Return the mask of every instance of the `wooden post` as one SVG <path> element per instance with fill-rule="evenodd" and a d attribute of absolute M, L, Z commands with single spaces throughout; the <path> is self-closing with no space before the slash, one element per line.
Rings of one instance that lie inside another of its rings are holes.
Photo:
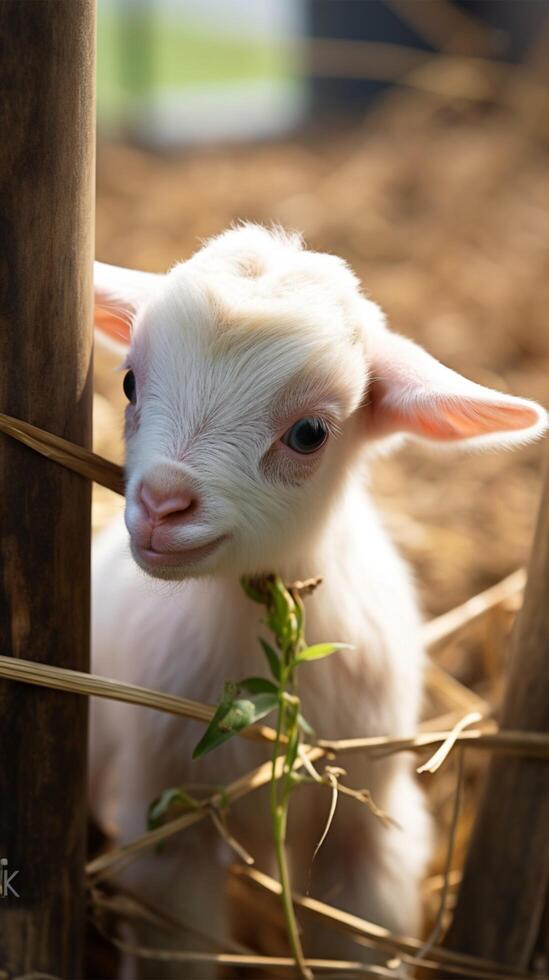
<path fill-rule="evenodd" d="M 3 125 L 0 146 L 0 409 L 88 447 L 91 435 L 91 278 L 93 238 L 95 0 L 2 0 L 0 7 L 0 117 Z M 0 855 L 4 886 L 0 901 L 0 975 L 10 977 L 37 971 L 68 978 L 81 977 L 84 912 L 83 873 L 86 819 L 86 698 L 5 681 L 0 684 Z M 0 436 L 0 650 L 4 654 L 87 671 L 89 659 L 89 594 L 90 486 L 87 481 L 4 436 Z"/>
<path fill-rule="evenodd" d="M 549 886 L 549 767 L 546 761 L 495 755 L 491 761 L 469 851 L 455 914 L 445 942 L 450 949 L 481 956 L 526 971 L 537 956 L 549 956 L 547 903 Z M 513 632 L 512 651 L 507 690 L 500 721 L 502 728 L 549 732 L 549 471 L 548 467 L 533 546 L 524 603 Z"/>

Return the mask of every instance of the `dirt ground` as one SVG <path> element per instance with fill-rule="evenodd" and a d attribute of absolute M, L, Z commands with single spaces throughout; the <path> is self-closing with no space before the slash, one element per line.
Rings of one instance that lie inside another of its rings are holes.
<path fill-rule="evenodd" d="M 366 121 L 314 128 L 279 143 L 190 150 L 165 157 L 122 145 L 103 145 L 98 152 L 97 257 L 107 262 L 161 271 L 192 253 L 200 241 L 239 219 L 281 224 L 302 232 L 311 248 L 333 252 L 346 258 L 361 278 L 368 294 L 384 307 L 392 327 L 425 345 L 436 357 L 480 383 L 549 403 L 549 171 L 543 134 L 531 129 L 517 111 L 400 92 L 387 98 Z M 524 564 L 530 548 L 545 449 L 539 444 L 510 452 L 481 454 L 441 454 L 412 443 L 397 454 L 375 462 L 372 489 L 390 528 L 414 567 L 426 617 L 442 613 Z M 501 684 L 505 655 L 500 622 L 497 642 L 484 631 L 441 654 L 440 661 L 462 680 L 496 701 Z M 96 448 L 114 459 L 120 455 L 121 377 L 113 374 L 99 358 L 96 405 Z M 442 839 L 433 870 L 441 870 L 454 785 L 451 764 L 430 792 Z M 475 759 L 468 776 L 468 794 L 458 837 L 457 866 L 469 831 L 483 770 Z M 106 491 L 95 492 L 94 526 L 101 526 L 119 503 Z"/>

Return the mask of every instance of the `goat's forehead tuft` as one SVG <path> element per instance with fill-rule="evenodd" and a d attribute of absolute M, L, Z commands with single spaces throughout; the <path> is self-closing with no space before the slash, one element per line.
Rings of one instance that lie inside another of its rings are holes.
<path fill-rule="evenodd" d="M 366 359 L 356 353 L 362 342 L 362 330 L 368 303 L 362 296 L 356 278 L 344 262 L 334 256 L 306 251 L 299 239 L 249 226 L 232 230 L 204 247 L 191 260 L 178 264 L 163 279 L 137 318 L 133 354 L 146 349 L 148 363 L 155 378 L 185 378 L 184 391 L 218 391 L 218 398 L 224 393 L 238 405 L 250 392 L 257 404 L 267 403 L 284 389 L 300 392 L 307 404 L 322 396 L 337 401 L 345 412 L 352 411 L 362 397 L 368 372 Z"/>
<path fill-rule="evenodd" d="M 246 225 L 229 231 L 209 242 L 190 259 L 175 266 L 170 272 L 155 297 L 156 313 L 159 305 L 177 317 L 186 332 L 197 326 L 226 337 L 254 333 L 272 334 L 311 333 L 323 344 L 330 340 L 356 342 L 359 332 L 361 294 L 358 281 L 344 261 L 334 256 L 305 250 L 299 238 L 276 229 L 271 231 L 254 225 Z"/>
<path fill-rule="evenodd" d="M 357 292 L 359 283 L 347 264 L 340 257 L 306 250 L 301 236 L 276 227 L 270 229 L 247 223 L 233 228 L 210 240 L 184 265 L 203 272 L 207 275 L 221 274 L 226 278 L 264 280 L 253 285 L 256 291 L 266 293 L 310 283 L 320 286 L 328 279 L 327 285 L 333 290 Z"/>
<path fill-rule="evenodd" d="M 294 232 L 289 232 L 279 226 L 269 228 L 249 222 L 243 222 L 206 241 L 201 248 L 193 257 L 193 261 L 197 262 L 203 260 L 222 259 L 230 261 L 234 260 L 238 261 L 237 257 L 248 254 L 257 257 L 262 256 L 265 260 L 282 252 L 295 254 L 305 249 L 302 237 Z"/>

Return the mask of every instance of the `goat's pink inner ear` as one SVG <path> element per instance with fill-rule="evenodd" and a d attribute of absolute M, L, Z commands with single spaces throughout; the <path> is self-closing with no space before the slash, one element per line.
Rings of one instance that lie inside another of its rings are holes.
<path fill-rule="evenodd" d="M 119 342 L 129 345 L 130 341 L 130 328 L 126 318 L 121 314 L 117 314 L 116 310 L 107 309 L 96 303 L 94 313 L 94 318 L 95 326 L 102 332 Z"/>
<path fill-rule="evenodd" d="M 120 343 L 128 345 L 130 341 L 130 323 L 136 311 L 161 279 L 160 275 L 110 265 L 96 261 L 94 267 L 95 323 L 98 329 Z"/>
<path fill-rule="evenodd" d="M 540 422 L 539 414 L 532 408 L 519 402 L 507 404 L 454 397 L 435 395 L 425 401 L 410 399 L 405 407 L 398 408 L 387 405 L 380 411 L 386 415 L 384 426 L 394 432 L 399 431 L 411 433 L 429 439 L 447 441 L 459 441 L 487 435 L 525 430 L 535 426 Z"/>
<path fill-rule="evenodd" d="M 370 352 L 370 383 L 364 407 L 368 435 L 373 439 L 399 432 L 407 433 L 430 440 L 452 442 L 481 440 L 489 436 L 491 442 L 504 444 L 521 439 L 533 439 L 546 428 L 546 412 L 534 403 L 486 388 L 472 382 L 439 363 L 416 344 L 387 330 L 382 330 L 373 337 Z"/>

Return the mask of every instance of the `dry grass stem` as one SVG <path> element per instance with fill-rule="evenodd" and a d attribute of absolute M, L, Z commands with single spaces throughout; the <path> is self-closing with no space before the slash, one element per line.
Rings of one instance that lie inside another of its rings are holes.
<path fill-rule="evenodd" d="M 102 696 L 154 708 L 205 722 L 210 720 L 214 709 L 199 703 L 97 676 L 8 657 L 0 656 L 0 675 L 16 680 L 81 694 Z M 456 732 L 425 732 L 406 739 L 379 736 L 337 741 L 319 740 L 318 746 L 308 751 L 308 758 L 311 762 L 329 753 L 366 752 L 375 755 L 406 751 L 419 751 L 445 741 L 452 736 L 454 741 L 467 746 L 522 754 L 531 757 L 549 759 L 549 736 L 544 733 L 472 730 Z M 116 866 L 203 818 L 205 806 L 196 811 L 183 815 L 167 825 L 149 832 L 130 844 L 101 856 L 89 863 L 87 870 L 92 877 L 107 873 Z M 236 799 L 268 781 L 271 764 L 267 764 L 236 781 L 227 790 L 230 799 Z M 275 734 L 265 726 L 259 726 L 246 734 L 271 741 Z M 224 798 L 219 794 L 215 794 L 206 802 L 218 807 Z M 345 788 L 343 792 L 354 795 L 356 791 Z"/>
<path fill-rule="evenodd" d="M 397 954 L 405 961 L 419 965 L 418 955 L 422 948 L 422 943 L 415 938 L 400 936 L 376 924 L 360 918 L 314 898 L 294 894 L 293 900 L 296 907 L 322 921 L 326 925 L 349 934 L 358 941 L 363 940 L 393 956 Z M 430 961 L 421 962 L 421 966 L 433 967 L 442 963 L 449 972 L 459 971 L 478 980 L 534 980 L 535 974 L 527 974 L 518 969 L 500 968 L 498 964 L 465 954 L 456 953 L 441 947 L 433 946 L 430 951 Z M 280 885 L 275 879 L 258 870 L 242 866 L 235 866 L 231 870 L 240 880 L 269 894 L 275 899 L 280 895 Z"/>
<path fill-rule="evenodd" d="M 16 439 L 47 458 L 121 495 L 125 494 L 124 481 L 124 473 L 122 467 L 80 446 L 22 420 L 0 413 L 0 431 Z"/>
<path fill-rule="evenodd" d="M 442 936 L 449 892 L 451 867 L 453 860 L 458 823 L 462 804 L 464 777 L 464 750 L 460 748 L 458 755 L 456 787 L 451 821 L 449 830 L 447 854 L 443 877 L 443 886 L 441 892 L 440 902 L 436 920 L 430 935 L 418 954 L 418 961 L 425 958 Z"/>
<path fill-rule="evenodd" d="M 452 869 L 448 876 L 441 874 L 432 875 L 425 880 L 422 887 L 424 893 L 435 894 L 441 891 L 447 880 L 449 889 L 453 889 L 458 888 L 462 878 L 462 871 L 459 869 Z"/>
<path fill-rule="evenodd" d="M 224 819 L 212 804 L 209 808 L 209 814 L 212 822 L 221 836 L 232 850 L 248 865 L 253 865 L 256 861 L 247 850 L 236 839 L 230 832 Z"/>
<path fill-rule="evenodd" d="M 428 661 L 425 668 L 425 680 L 428 693 L 442 699 L 451 710 L 457 710 L 461 713 L 475 711 L 479 712 L 482 717 L 488 717 L 492 711 L 490 704 L 483 698 L 457 680 L 445 670 L 435 663 Z"/>
<path fill-rule="evenodd" d="M 0 655 L 0 676 L 27 683 L 79 694 L 103 697 L 152 708 L 207 723 L 212 718 L 213 708 L 194 701 L 104 677 Z M 545 759 L 549 758 L 549 738 L 548 734 L 533 732 L 499 731 L 495 728 L 491 731 L 480 729 L 462 732 L 457 737 L 457 741 L 466 743 L 471 747 L 495 750 Z M 317 746 L 330 752 L 339 753 L 363 751 L 379 755 L 403 751 L 418 751 L 446 740 L 451 731 L 438 732 L 426 731 L 407 738 L 379 736 L 342 740 L 318 739 Z M 270 727 L 257 725 L 244 730 L 240 736 L 273 743 L 276 733 Z"/>
<path fill-rule="evenodd" d="M 272 773 L 272 763 L 268 761 L 227 786 L 223 791 L 217 792 L 201 803 L 200 807 L 175 819 L 164 825 L 148 832 L 131 842 L 99 856 L 86 865 L 86 874 L 96 880 L 113 873 L 143 852 L 205 818 L 209 815 L 211 809 L 234 802 L 254 790 L 265 785 L 270 781 Z M 324 756 L 323 750 L 319 748 L 311 748 L 308 752 L 308 758 L 313 761 Z M 276 768 L 276 777 L 280 778 L 283 772 L 284 759 L 280 756 Z M 295 768 L 302 766 L 302 760 L 296 760 Z"/>
<path fill-rule="evenodd" d="M 188 699 L 101 676 L 0 655 L 0 676 L 21 682 L 84 695 L 102 697 L 151 708 L 206 723 L 210 722 L 215 709 L 210 706 Z M 244 737 L 270 742 L 274 740 L 275 732 L 267 726 L 251 726 L 242 733 Z"/>
<path fill-rule="evenodd" d="M 464 603 L 425 624 L 422 632 L 424 645 L 430 650 L 445 641 L 462 629 L 477 621 L 498 606 L 523 592 L 526 582 L 526 570 L 522 567 L 493 586 L 472 597 Z"/>
<path fill-rule="evenodd" d="M 484 749 L 524 755 L 531 758 L 549 759 L 549 735 L 541 732 L 498 730 L 494 723 L 492 731 L 477 729 L 460 732 L 455 739 L 456 743 L 463 744 L 469 748 Z M 366 752 L 378 758 L 401 751 L 412 751 L 416 752 L 445 741 L 453 732 L 425 732 L 409 738 L 398 738 L 379 736 L 342 740 L 318 740 L 318 745 L 335 753 Z"/>
<path fill-rule="evenodd" d="M 123 952 L 144 959 L 150 959 L 165 962 L 198 963 L 212 963 L 222 966 L 255 969 L 279 968 L 288 969 L 295 975 L 295 960 L 289 957 L 246 954 L 194 952 L 185 950 L 139 946 L 125 942 L 105 930 L 101 923 L 95 922 L 96 926 L 105 938 Z M 309 969 L 340 974 L 344 973 L 395 979 L 395 972 L 380 966 L 369 965 L 356 961 L 331 960 L 323 959 L 306 959 L 303 964 Z"/>
<path fill-rule="evenodd" d="M 442 731 L 451 730 L 455 725 L 463 716 L 463 710 L 453 710 L 422 721 L 418 727 L 418 734 L 430 733 L 434 733 Z M 495 719 L 488 718 L 484 718 L 481 724 L 482 731 L 497 731 L 497 724 Z"/>
<path fill-rule="evenodd" d="M 302 762 L 305 769 L 313 781 L 322 785 L 323 781 L 323 777 L 313 765 L 309 758 L 306 749 L 301 743 L 298 747 L 298 755 Z"/>
<path fill-rule="evenodd" d="M 117 884 L 116 894 L 104 894 L 97 887 L 92 886 L 89 891 L 89 898 L 93 906 L 92 913 L 95 919 L 98 913 L 104 912 L 120 918 L 146 921 L 167 931 L 179 935 L 185 933 L 209 944 L 212 949 L 237 953 L 248 953 L 253 952 L 241 943 L 228 938 L 218 938 L 188 922 L 180 917 L 151 905 L 128 889 Z"/>
<path fill-rule="evenodd" d="M 481 720 L 483 716 L 478 712 L 472 712 L 457 722 L 453 729 L 445 740 L 431 757 L 417 769 L 418 775 L 427 772 L 433 773 L 438 770 L 449 754 L 455 744 L 457 738 L 464 729 L 470 725 Z"/>
<path fill-rule="evenodd" d="M 377 806 L 369 790 L 367 789 L 355 789 L 338 782 L 338 790 L 341 795 L 345 795 L 366 806 L 375 818 L 379 820 L 387 828 L 392 826 L 400 829 L 400 825 L 389 815 Z M 326 786 L 332 785 L 323 779 L 322 784 Z"/>
<path fill-rule="evenodd" d="M 311 859 L 311 863 L 314 861 L 324 842 L 331 827 L 337 806 L 338 796 L 338 779 L 335 772 L 327 772 L 327 778 L 331 787 L 331 799 L 330 806 L 325 826 L 320 838 L 315 848 Z"/>

